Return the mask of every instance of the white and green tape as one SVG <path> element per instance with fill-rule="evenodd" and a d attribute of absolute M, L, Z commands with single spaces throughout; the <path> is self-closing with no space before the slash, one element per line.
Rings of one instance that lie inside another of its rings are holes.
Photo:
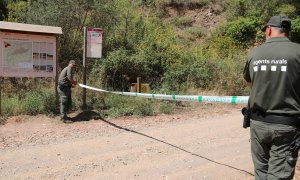
<path fill-rule="evenodd" d="M 101 92 L 111 93 L 116 94 L 128 96 L 132 96 L 139 97 L 164 100 L 184 101 L 203 102 L 216 102 L 225 103 L 240 104 L 244 104 L 248 103 L 248 96 L 207 96 L 187 95 L 174 95 L 154 94 L 139 93 L 127 92 L 123 92 L 109 91 L 92 87 L 86 85 L 80 84 L 78 85 L 84 88 L 89 89 Z"/>

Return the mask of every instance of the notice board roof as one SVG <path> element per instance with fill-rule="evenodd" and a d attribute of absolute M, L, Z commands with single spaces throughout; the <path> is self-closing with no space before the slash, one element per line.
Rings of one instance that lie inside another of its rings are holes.
<path fill-rule="evenodd" d="M 16 23 L 10 22 L 0 21 L 0 31 L 2 30 L 13 31 L 28 32 L 37 33 L 54 34 L 63 34 L 62 32 L 62 28 L 60 27 L 49 26 L 37 25 L 30 24 Z"/>

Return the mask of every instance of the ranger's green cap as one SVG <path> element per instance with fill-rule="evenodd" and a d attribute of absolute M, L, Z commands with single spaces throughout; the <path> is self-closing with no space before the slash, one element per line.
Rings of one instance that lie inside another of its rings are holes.
<path fill-rule="evenodd" d="M 70 59 L 69 64 L 73 64 L 71 65 L 76 66 L 76 64 L 75 60 L 71 60 Z"/>
<path fill-rule="evenodd" d="M 271 17 L 267 24 L 262 28 L 262 31 L 265 31 L 268 26 L 275 27 L 290 29 L 291 29 L 291 21 L 286 15 L 281 14 Z"/>

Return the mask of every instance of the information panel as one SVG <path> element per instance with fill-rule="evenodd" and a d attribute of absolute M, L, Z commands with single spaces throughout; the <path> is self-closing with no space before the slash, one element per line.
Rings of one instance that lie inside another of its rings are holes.
<path fill-rule="evenodd" d="M 88 58 L 101 58 L 102 56 L 102 35 L 103 33 L 101 28 L 87 28 L 87 50 L 86 54 Z"/>
<path fill-rule="evenodd" d="M 6 77 L 55 77 L 56 67 L 56 37 L 54 36 L 30 35 L 26 34 L 10 33 L 6 33 L 0 32 L 0 75 Z"/>

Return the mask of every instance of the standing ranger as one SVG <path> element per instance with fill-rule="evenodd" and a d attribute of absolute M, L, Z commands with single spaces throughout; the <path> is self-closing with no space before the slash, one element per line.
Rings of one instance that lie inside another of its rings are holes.
<path fill-rule="evenodd" d="M 263 30 L 266 36 L 266 42 L 254 49 L 249 53 L 248 58 L 244 71 L 244 78 L 251 87 L 249 103 L 251 122 L 250 128 L 251 140 L 251 148 L 252 158 L 254 165 L 255 179 L 259 180 L 280 179 L 292 179 L 294 175 L 296 162 L 298 155 L 298 148 L 292 148 L 291 143 L 293 146 L 299 135 L 300 115 L 300 45 L 292 42 L 287 38 L 291 29 L 291 21 L 286 15 L 276 15 L 271 18 L 268 23 L 264 26 Z"/>
<path fill-rule="evenodd" d="M 74 80 L 74 76 L 75 72 L 76 64 L 74 60 L 71 60 L 68 65 L 68 66 L 64 68 L 61 72 L 59 76 L 58 82 L 58 86 L 57 88 L 60 100 L 60 113 L 61 121 L 65 123 L 66 122 L 69 120 L 71 120 L 72 119 L 68 117 L 67 114 L 70 109 L 72 104 L 71 95 L 71 87 L 77 85 L 77 81 Z"/>

